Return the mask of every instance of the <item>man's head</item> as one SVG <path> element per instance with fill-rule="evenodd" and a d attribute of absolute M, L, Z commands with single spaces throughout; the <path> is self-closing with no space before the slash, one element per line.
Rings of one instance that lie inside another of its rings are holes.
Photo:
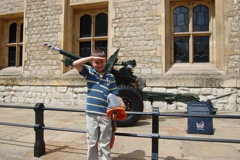
<path fill-rule="evenodd" d="M 100 49 L 96 49 L 92 52 L 91 56 L 98 57 L 102 57 L 106 58 L 106 55 L 104 51 Z"/>
<path fill-rule="evenodd" d="M 95 57 L 94 58 L 93 62 L 92 60 L 92 65 L 96 70 L 97 72 L 101 74 L 102 72 L 103 74 L 106 63 L 106 54 L 104 53 L 105 52 L 99 49 L 96 49 L 96 50 L 92 52 L 91 56 Z"/>

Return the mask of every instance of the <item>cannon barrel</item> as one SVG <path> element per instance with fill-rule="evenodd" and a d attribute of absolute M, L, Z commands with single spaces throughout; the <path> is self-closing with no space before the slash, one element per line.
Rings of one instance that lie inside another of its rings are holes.
<path fill-rule="evenodd" d="M 60 48 L 59 53 L 74 60 L 80 59 L 81 57 L 77 55 L 71 53 L 61 49 Z"/>
<path fill-rule="evenodd" d="M 232 92 L 228 94 L 223 95 L 213 98 L 209 99 L 211 100 L 214 100 L 219 99 L 224 97 L 229 96 L 233 94 L 237 93 L 237 91 L 233 92 Z"/>
<path fill-rule="evenodd" d="M 61 49 L 61 48 L 58 47 L 54 45 L 47 42 L 43 42 L 43 46 L 47 47 L 49 49 L 55 50 L 59 52 L 61 54 L 65 56 L 74 60 L 80 59 L 81 57 L 72 53 L 66 51 Z"/>
<path fill-rule="evenodd" d="M 74 54 L 61 49 L 58 47 L 54 45 L 47 42 L 43 42 L 43 46 L 47 47 L 49 49 L 55 50 L 59 52 L 61 54 L 69 58 L 62 59 L 62 61 L 67 67 L 72 66 L 72 63 L 73 61 L 81 58 L 80 56 Z"/>
<path fill-rule="evenodd" d="M 69 58 L 66 58 L 62 59 L 62 62 L 66 65 L 64 66 L 70 67 L 68 66 L 72 66 L 73 61 L 76 60 L 80 59 L 81 57 L 77 55 L 71 53 L 61 49 L 59 51 L 60 55 L 61 54 Z M 86 64 L 90 65 L 92 64 L 88 63 Z"/>
<path fill-rule="evenodd" d="M 43 46 L 47 47 L 49 49 L 55 50 L 59 52 L 61 54 L 67 57 L 69 57 L 64 59 L 63 58 L 62 62 L 65 63 L 66 66 L 72 66 L 72 62 L 75 60 L 83 58 L 79 56 L 74 54 L 61 49 L 61 48 L 58 47 L 54 45 L 47 42 L 43 42 Z M 115 54 L 111 55 L 107 61 L 106 67 L 106 71 L 110 72 L 114 64 L 117 60 L 119 49 L 118 49 L 113 53 Z M 89 62 L 88 65 L 91 65 Z"/>

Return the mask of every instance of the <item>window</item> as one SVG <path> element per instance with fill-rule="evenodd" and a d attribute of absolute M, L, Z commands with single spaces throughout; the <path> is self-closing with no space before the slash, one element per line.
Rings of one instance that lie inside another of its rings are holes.
<path fill-rule="evenodd" d="M 172 59 L 173 63 L 191 63 L 189 64 L 198 63 L 211 63 L 211 37 L 212 35 L 210 23 L 211 15 L 211 10 L 208 4 L 203 4 L 200 2 L 196 1 L 194 2 L 189 2 L 177 4 L 172 4 L 173 8 L 172 9 L 172 21 L 173 19 L 172 27 L 172 31 L 173 39 L 172 37 L 173 43 L 172 41 L 173 47 L 173 57 Z"/>
<path fill-rule="evenodd" d="M 14 66 L 19 67 L 17 66 L 22 66 L 22 62 L 23 42 L 23 21 L 21 20 L 15 20 L 13 21 L 9 21 L 7 31 L 8 29 L 8 34 L 7 39 L 8 39 L 6 44 L 7 50 L 7 57 L 8 61 L 7 62 L 7 66 Z"/>
<path fill-rule="evenodd" d="M 79 12 L 78 15 L 78 23 L 79 21 L 78 32 L 79 34 L 77 39 L 79 47 L 79 52 L 81 57 L 86 57 L 91 55 L 91 51 L 95 49 L 96 48 L 101 49 L 107 54 L 108 26 L 108 15 L 106 10 L 102 10 L 98 11 L 96 10 L 92 10 L 94 11 L 83 12 Z"/>
<path fill-rule="evenodd" d="M 8 71 L 7 67 L 12 67 L 8 69 L 11 69 L 13 67 L 19 67 L 19 69 L 18 70 L 14 69 L 14 75 L 16 72 L 16 74 L 20 73 L 19 70 L 23 64 L 23 42 L 24 36 L 23 38 L 24 33 L 23 32 L 24 28 L 23 17 L 23 13 L 16 13 L 18 14 L 13 14 L 1 15 L 0 18 L 0 39 L 2 43 L 0 45 L 0 69 L 6 68 L 7 70 L 3 70 L 8 74 L 13 74 L 13 71 L 9 72 Z"/>

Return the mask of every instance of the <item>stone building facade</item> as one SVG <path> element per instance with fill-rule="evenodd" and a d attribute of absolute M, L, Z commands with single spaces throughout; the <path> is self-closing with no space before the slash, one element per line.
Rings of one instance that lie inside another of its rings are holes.
<path fill-rule="evenodd" d="M 84 107 L 87 89 L 85 80 L 73 69 L 65 66 L 60 60 L 64 57 L 53 50 L 48 50 L 42 46 L 42 42 L 50 42 L 69 52 L 79 55 L 84 48 L 79 47 L 89 43 L 91 48 L 100 44 L 107 44 L 106 50 L 109 56 L 120 47 L 119 60 L 135 59 L 138 65 L 133 69 L 136 76 L 146 79 L 146 86 L 143 90 L 176 93 L 196 93 L 204 100 L 230 93 L 235 93 L 229 96 L 213 101 L 214 106 L 221 111 L 227 111 L 240 112 L 240 25 L 239 21 L 240 15 L 240 0 L 122 0 L 1 0 L 0 6 L 0 102 L 9 103 L 42 103 L 55 106 L 63 105 L 80 107 Z M 79 36 L 84 18 L 81 22 L 82 15 L 89 15 L 93 17 L 93 23 L 96 27 L 91 30 L 96 33 L 98 25 L 97 16 L 107 17 L 107 25 L 103 26 L 107 29 L 107 35 L 94 36 L 89 38 Z M 163 102 L 154 102 L 152 106 L 158 106 L 161 110 L 186 111 L 186 105 L 181 103 L 169 105 Z M 199 23 L 194 17 L 206 16 L 204 21 L 199 17 L 200 28 L 206 24 L 209 28 L 195 32 L 194 26 Z M 200 49 L 204 47 L 207 51 L 207 55 L 202 61 L 199 55 L 195 60 L 195 53 Z M 207 37 L 207 41 L 199 41 L 202 43 L 196 43 L 198 37 Z M 177 59 L 183 53 L 188 53 L 187 60 L 183 58 Z M 145 102 L 145 109 L 151 109 L 150 102 Z M 183 40 L 188 37 L 188 41 L 182 42 L 177 40 Z M 201 63 L 194 63 L 199 59 Z M 16 33 L 11 34 L 12 30 Z"/>

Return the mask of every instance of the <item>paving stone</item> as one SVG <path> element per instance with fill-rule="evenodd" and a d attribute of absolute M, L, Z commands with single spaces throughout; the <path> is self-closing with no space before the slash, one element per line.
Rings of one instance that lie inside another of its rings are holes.
<path fill-rule="evenodd" d="M 216 158 L 235 159 L 240 159 L 240 154 L 238 150 L 236 148 L 229 144 L 222 144 L 220 145 L 215 143 L 201 142 L 198 143 L 194 142 L 182 142 L 183 152 L 184 157 L 195 157 L 202 158 L 200 157 L 212 158 Z"/>
<path fill-rule="evenodd" d="M 17 127 L 1 125 L 0 128 L 0 160 L 69 160 L 86 159 L 87 150 L 86 137 L 86 133 L 80 133 L 63 131 L 49 130 L 48 129 L 44 130 L 44 139 L 46 146 L 46 153 L 40 157 L 34 157 L 35 130 L 32 128 Z M 159 139 L 158 143 L 159 145 L 158 156 L 160 160 L 175 160 L 179 159 L 184 160 L 230 160 L 240 160 L 240 144 L 234 143 L 224 143 L 202 142 L 178 140 Z M 159 120 L 159 132 L 161 136 L 172 136 L 191 137 L 233 139 L 239 140 L 240 126 L 240 119 L 214 119 L 214 127 L 215 131 L 213 135 L 193 134 L 188 134 L 186 131 L 187 127 L 187 118 L 161 117 Z M 114 145 L 111 151 L 112 158 L 115 160 L 138 159 L 150 160 L 152 155 L 152 142 L 151 138 L 145 138 L 122 136 L 116 136 Z M 85 115 L 80 113 L 56 112 L 44 112 L 45 118 L 45 125 L 53 127 L 65 128 L 81 130 L 85 130 Z M 4 112 L 0 112 L 0 122 L 6 122 L 12 118 L 14 122 L 25 124 L 34 120 L 35 113 L 31 110 L 24 110 L 24 112 L 20 112 L 13 109 L 7 109 L 7 114 Z M 117 127 L 117 133 L 129 133 L 137 135 L 151 135 L 152 127 L 151 125 L 152 121 L 150 116 L 143 116 L 139 122 L 134 127 Z"/>

